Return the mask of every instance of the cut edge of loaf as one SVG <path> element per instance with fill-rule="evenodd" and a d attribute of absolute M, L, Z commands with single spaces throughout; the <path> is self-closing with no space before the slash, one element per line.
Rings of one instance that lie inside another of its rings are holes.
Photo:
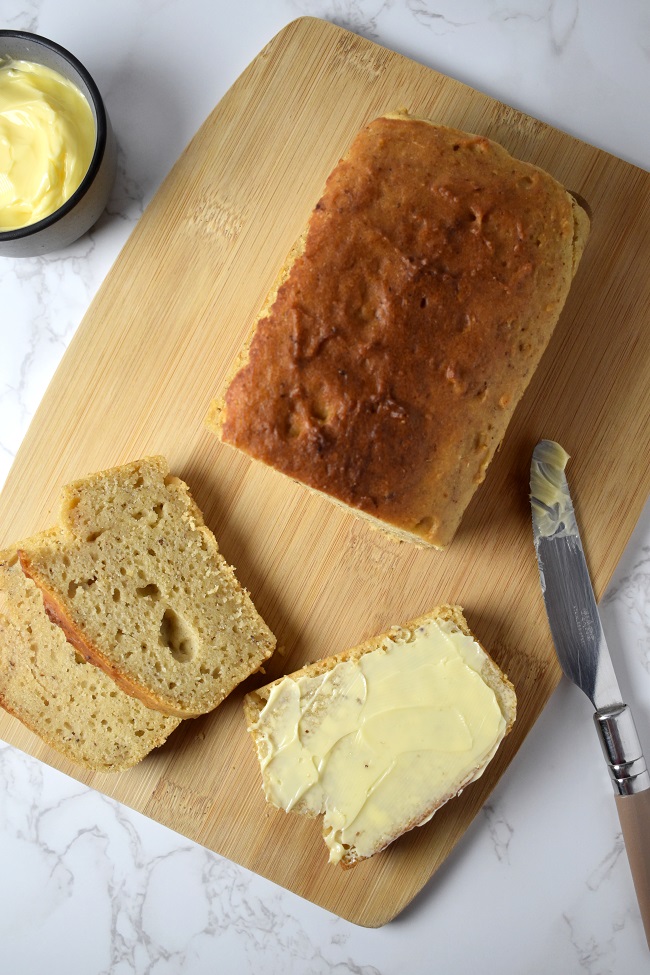
<path fill-rule="evenodd" d="M 242 702 L 247 728 L 254 743 L 257 756 L 261 759 L 260 738 L 255 726 L 273 688 L 286 678 L 315 677 L 332 670 L 337 664 L 349 661 L 354 663 L 364 655 L 382 647 L 385 640 L 392 637 L 396 630 L 412 630 L 432 620 L 452 623 L 459 631 L 473 639 L 485 655 L 480 675 L 486 684 L 494 693 L 506 724 L 504 739 L 510 732 L 516 719 L 517 701 L 514 686 L 469 627 L 461 606 L 452 604 L 442 604 L 421 617 L 390 629 L 352 648 L 326 658 L 320 659 L 247 694 Z M 380 852 L 401 836 L 418 826 L 425 824 L 439 808 L 458 795 L 482 773 L 492 759 L 488 759 L 465 780 L 457 790 L 434 802 L 412 821 L 399 827 L 393 834 L 383 839 L 370 856 Z M 352 848 L 345 852 L 340 862 L 345 870 L 370 857 L 358 856 Z M 291 812 L 310 818 L 318 818 L 321 814 L 315 814 L 306 810 L 298 803 Z"/>
<path fill-rule="evenodd" d="M 207 428 L 217 436 L 222 443 L 307 489 L 313 494 L 325 499 L 347 513 L 363 518 L 371 527 L 382 532 L 395 541 L 408 542 L 417 546 L 442 551 L 447 548 L 452 539 L 443 544 L 436 544 L 422 534 L 407 529 L 378 518 L 333 496 L 283 472 L 261 458 L 254 458 L 243 449 L 229 443 L 223 439 L 222 434 L 225 417 L 227 391 L 233 379 L 248 363 L 250 351 L 258 326 L 269 314 L 276 300 L 279 290 L 288 278 L 294 264 L 304 251 L 309 231 L 312 208 L 305 227 L 287 255 L 252 325 L 236 358 L 223 381 L 219 395 L 211 401 L 204 421 Z M 588 239 L 591 221 L 588 213 L 572 193 L 549 173 L 534 163 L 525 163 L 554 181 L 563 189 L 570 201 L 573 219 L 571 278 L 575 276 Z M 474 135 L 420 116 L 412 115 L 405 110 L 395 110 L 378 117 L 420 122 L 464 135 Z M 484 477 L 505 436 L 505 430 L 501 439 L 492 446 L 483 468 Z M 488 136 L 477 136 L 488 140 L 506 156 L 514 158 L 510 152 L 498 142 Z M 525 392 L 525 388 L 519 397 L 512 400 L 511 418 Z"/>
<path fill-rule="evenodd" d="M 62 732 L 58 736 L 48 727 L 45 712 L 35 715 L 27 703 L 18 701 L 11 693 L 8 680 L 0 674 L 0 706 L 20 722 L 48 746 L 75 764 L 92 771 L 106 773 L 124 771 L 138 764 L 154 749 L 163 744 L 180 723 L 180 719 L 164 715 L 153 709 L 147 709 L 129 696 L 129 702 L 125 702 L 121 690 L 115 688 L 126 711 L 133 712 L 135 718 L 147 719 L 147 710 L 151 712 L 150 719 L 161 726 L 158 732 L 151 731 L 147 738 L 147 729 L 138 728 L 129 747 L 125 747 L 121 756 L 109 761 L 106 755 L 91 760 L 76 736 L 66 738 Z M 20 606 L 16 606 L 16 597 L 9 592 L 12 586 L 23 589 L 24 598 L 28 600 L 40 592 L 34 583 L 23 573 L 15 550 L 0 551 L 0 609 L 3 602 L 8 615 L 5 625 L 0 621 L 0 631 L 12 630 L 6 637 L 12 639 L 12 649 L 7 649 L 7 666 L 14 675 L 21 664 L 16 659 L 21 638 L 20 627 Z M 65 654 L 75 654 L 74 647 L 69 646 L 64 634 L 49 618 L 43 608 L 41 620 L 30 611 L 29 624 L 32 631 L 44 626 L 48 631 L 40 636 L 43 642 L 55 641 L 54 657 L 61 657 L 61 667 L 67 668 Z M 27 677 L 28 683 L 39 683 L 43 692 L 51 699 L 62 691 L 65 680 L 53 675 L 56 687 L 47 685 L 47 674 L 43 674 L 37 679 L 30 665 L 24 665 L 31 677 Z M 95 678 L 112 697 L 113 682 L 98 669 Z M 12 578 L 3 583 L 3 576 L 13 571 L 20 580 L 17 584 Z M 106 711 L 99 721 L 112 719 Z M 98 708 L 96 698 L 90 707 Z M 123 735 L 119 741 L 126 742 Z M 74 688 L 79 693 L 79 684 Z M 66 721 L 71 721 L 69 712 Z M 0 659 L 3 654 L 0 646 Z"/>
<path fill-rule="evenodd" d="M 197 717 L 218 706 L 237 685 L 257 671 L 274 652 L 276 643 L 274 636 L 256 609 L 248 592 L 239 582 L 232 567 L 222 557 L 215 536 L 205 524 L 202 513 L 195 502 L 187 485 L 182 479 L 170 474 L 166 457 L 155 455 L 100 471 L 66 484 L 61 488 L 59 525 L 17 543 L 18 555 L 23 572 L 40 590 L 47 615 L 64 633 L 67 640 L 87 662 L 97 667 L 109 676 L 121 690 L 151 709 L 176 718 L 190 718 Z M 76 505 L 75 492 L 83 493 L 84 487 L 118 475 L 126 477 L 129 472 L 138 473 L 147 465 L 157 470 L 167 490 L 181 495 L 187 510 L 181 518 L 200 533 L 225 585 L 242 598 L 254 616 L 260 633 L 251 636 L 257 652 L 255 661 L 237 681 L 230 681 L 224 691 L 210 699 L 209 706 L 192 706 L 162 695 L 139 675 L 133 676 L 125 672 L 120 659 L 113 660 L 86 632 L 83 625 L 75 621 L 65 603 L 53 589 L 42 569 L 35 566 L 28 550 L 43 543 L 55 545 L 65 555 L 67 542 L 80 543 L 81 539 L 73 528 Z"/>
<path fill-rule="evenodd" d="M 60 628 L 66 639 L 83 657 L 88 663 L 96 667 L 110 677 L 122 691 L 137 699 L 145 706 L 171 716 L 182 718 L 199 716 L 200 712 L 191 712 L 172 709 L 168 703 L 143 686 L 129 679 L 102 652 L 82 631 L 69 616 L 65 608 L 47 588 L 39 573 L 35 571 L 25 550 L 19 549 L 18 556 L 23 573 L 37 586 L 41 593 L 46 614 L 51 622 Z"/>

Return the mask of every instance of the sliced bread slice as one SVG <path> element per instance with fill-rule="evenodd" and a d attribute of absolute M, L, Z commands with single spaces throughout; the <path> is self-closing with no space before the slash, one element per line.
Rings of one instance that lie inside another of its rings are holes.
<path fill-rule="evenodd" d="M 166 459 L 155 456 L 92 475 L 63 488 L 58 527 L 19 543 L 21 567 L 41 590 L 47 613 L 84 658 L 107 672 L 123 690 L 162 712 L 183 717 L 196 716 L 215 708 L 238 683 L 257 670 L 274 649 L 275 639 L 225 560 L 183 480 L 170 476 Z"/>
<path fill-rule="evenodd" d="M 371 639 L 350 650 L 312 664 L 245 696 L 244 711 L 260 760 L 265 796 L 276 807 L 310 816 L 324 814 L 323 834 L 330 851 L 330 860 L 348 867 L 377 853 L 407 831 L 428 821 L 436 810 L 481 775 L 516 718 L 515 688 L 473 636 L 459 606 L 440 606 L 422 618 Z"/>
<path fill-rule="evenodd" d="M 161 714 L 121 691 L 108 676 L 83 660 L 66 640 L 62 630 L 50 621 L 45 612 L 40 591 L 22 572 L 16 551 L 0 553 L 0 704 L 52 747 L 74 762 L 90 769 L 108 772 L 130 768 L 163 742 L 180 723 L 180 719 Z"/>

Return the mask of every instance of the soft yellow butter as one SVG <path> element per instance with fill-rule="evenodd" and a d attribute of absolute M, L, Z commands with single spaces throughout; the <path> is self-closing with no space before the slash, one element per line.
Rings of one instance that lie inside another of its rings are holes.
<path fill-rule="evenodd" d="M 495 694 L 480 675 L 486 656 L 478 644 L 449 621 L 431 621 L 411 632 L 402 630 L 380 647 L 355 661 L 344 661 L 320 676 L 286 677 L 274 686 L 254 728 L 262 767 L 264 788 L 268 800 L 280 808 L 324 815 L 324 836 L 330 850 L 330 862 L 338 862 L 351 844 L 360 856 L 369 856 L 422 817 L 422 813 L 455 794 L 472 779 L 480 775 L 506 733 L 506 723 Z"/>
<path fill-rule="evenodd" d="M 12 230 L 32 224 L 51 214 L 70 198 L 83 180 L 92 159 L 95 143 L 95 123 L 88 101 L 78 88 L 57 72 L 38 64 L 26 61 L 0 60 L 0 231 Z"/>
<path fill-rule="evenodd" d="M 556 538 L 579 534 L 564 468 L 570 458 L 568 454 L 557 442 L 545 440 L 539 442 L 534 451 L 531 467 L 530 485 L 531 489 L 531 502 L 534 514 L 534 530 L 536 539 L 552 537 Z"/>

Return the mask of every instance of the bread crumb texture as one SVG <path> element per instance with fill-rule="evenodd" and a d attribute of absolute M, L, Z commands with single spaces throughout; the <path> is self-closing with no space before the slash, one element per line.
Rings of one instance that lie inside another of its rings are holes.
<path fill-rule="evenodd" d="M 49 620 L 44 610 L 42 596 L 35 584 L 24 575 L 18 562 L 17 552 L 0 552 L 0 704 L 50 745 L 71 760 L 87 768 L 106 772 L 126 769 L 140 761 L 150 750 L 164 742 L 181 720 L 145 707 L 141 702 L 123 692 L 107 675 L 84 660 L 66 640 L 63 631 Z"/>
<path fill-rule="evenodd" d="M 22 568 L 41 590 L 47 611 L 85 659 L 104 669 L 119 685 L 151 707 L 182 717 L 199 715 L 216 707 L 235 686 L 252 673 L 272 654 L 276 640 L 256 611 L 247 591 L 238 583 L 233 568 L 227 564 L 183 481 L 170 475 L 163 457 L 152 457 L 93 475 L 62 489 L 59 527 L 19 543 Z"/>

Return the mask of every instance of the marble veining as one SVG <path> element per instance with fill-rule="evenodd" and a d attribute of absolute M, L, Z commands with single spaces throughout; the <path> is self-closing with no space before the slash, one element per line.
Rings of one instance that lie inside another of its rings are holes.
<path fill-rule="evenodd" d="M 650 965 L 610 785 L 584 696 L 563 681 L 492 796 L 442 868 L 396 921 L 376 931 L 353 926 L 129 810 L 0 742 L 0 971 L 9 975 L 128 975 L 206 975 L 213 972 L 297 975 L 465 975 L 470 972 L 505 975 L 643 975 Z M 20 261 L 0 259 L 0 484 L 4 478 L 46 387 L 96 291 L 149 200 L 190 137 L 247 63 L 277 31 L 297 15 L 321 16 L 447 73 L 646 168 L 650 167 L 650 132 L 642 122 L 650 107 L 650 18 L 645 0 L 347 0 L 246 0 L 117 0 L 110 4 L 88 4 L 86 0 L 0 0 L 2 26 L 45 33 L 76 53 L 98 77 L 119 142 L 118 177 L 108 210 L 91 233 L 63 253 Z M 621 685 L 650 758 L 650 511 L 647 507 L 602 604 L 604 625 Z M 215 229 L 234 233 L 224 197 L 215 190 Z"/>
<path fill-rule="evenodd" d="M 625 846 L 620 832 L 616 837 L 612 848 L 597 867 L 589 876 L 586 881 L 587 887 L 591 890 L 598 890 L 601 884 L 609 878 L 612 872 L 617 865 L 621 855 L 625 855 Z"/>
<path fill-rule="evenodd" d="M 495 806 L 493 802 L 488 802 L 483 806 L 482 813 L 487 823 L 488 832 L 493 845 L 495 855 L 499 861 L 509 862 L 509 847 L 514 834 L 514 830 L 503 814 Z"/>
<path fill-rule="evenodd" d="M 333 0 L 293 0 L 292 5 L 298 15 L 305 15 L 318 17 L 329 20 L 339 26 L 373 40 L 379 40 L 378 27 L 378 20 L 391 4 L 391 0 Z"/>
<path fill-rule="evenodd" d="M 458 12 L 452 18 L 453 5 L 446 4 L 438 5 L 433 5 L 424 0 L 406 0 L 407 9 L 417 22 L 438 33 L 444 33 L 459 28 L 470 26 L 476 23 L 476 19 L 466 20 L 457 20 Z M 440 12 L 440 5 L 449 9 L 449 14 Z"/>

